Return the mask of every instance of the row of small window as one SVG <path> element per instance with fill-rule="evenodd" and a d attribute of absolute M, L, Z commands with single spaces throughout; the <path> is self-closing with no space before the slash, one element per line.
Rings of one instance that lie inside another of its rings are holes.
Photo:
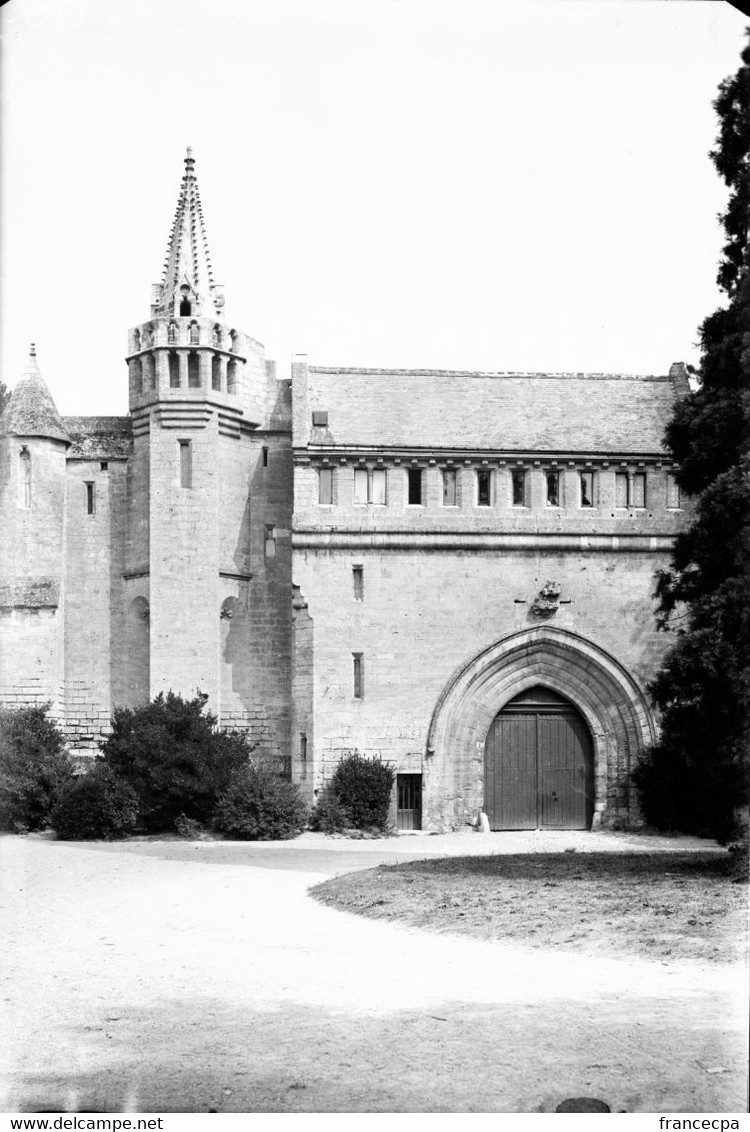
<path fill-rule="evenodd" d="M 234 359 L 228 360 L 222 356 L 213 356 L 211 360 L 211 388 L 216 391 L 222 391 L 225 382 L 227 393 L 234 394 L 238 393 L 239 373 L 239 362 Z M 145 354 L 138 358 L 132 359 L 130 363 L 136 391 L 141 393 L 155 390 L 157 387 L 155 359 L 153 354 Z M 187 352 L 185 368 L 186 382 L 187 388 L 202 388 L 198 353 Z M 169 388 L 182 388 L 179 354 L 171 350 L 168 354 Z"/>
<path fill-rule="evenodd" d="M 353 501 L 355 505 L 388 506 L 387 469 L 354 468 Z M 647 479 L 645 473 L 639 472 L 631 474 L 617 472 L 615 476 L 615 508 L 647 508 Z M 480 469 L 475 472 L 475 489 L 474 502 L 477 507 L 492 507 L 495 501 L 495 478 L 492 469 Z M 510 504 L 515 507 L 529 507 L 529 475 L 527 469 L 513 469 L 510 474 Z M 406 502 L 412 506 L 422 506 L 425 502 L 424 469 L 406 469 Z M 595 472 L 581 470 L 578 474 L 578 507 L 587 508 L 595 506 Z M 544 476 L 544 495 L 546 506 L 562 507 L 561 474 L 557 471 L 545 471 Z M 446 507 L 458 507 L 457 474 L 456 469 L 442 469 L 442 505 Z M 332 505 L 334 501 L 334 468 L 319 468 L 318 503 L 324 505 Z M 676 509 L 681 506 L 680 491 L 675 475 L 667 473 L 667 508 Z"/>

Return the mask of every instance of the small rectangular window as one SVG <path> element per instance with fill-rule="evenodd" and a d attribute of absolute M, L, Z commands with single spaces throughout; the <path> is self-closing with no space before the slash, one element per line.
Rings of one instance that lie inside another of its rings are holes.
<path fill-rule="evenodd" d="M 455 469 L 446 469 L 442 471 L 443 493 L 443 505 L 453 507 L 457 505 L 456 480 L 457 478 Z"/>
<path fill-rule="evenodd" d="M 546 502 L 547 506 L 556 507 L 560 507 L 559 480 L 559 473 L 551 471 L 545 473 L 546 491 Z"/>
<path fill-rule="evenodd" d="M 667 508 L 672 509 L 679 509 L 681 506 L 681 490 L 676 476 L 671 473 L 667 473 Z"/>
<path fill-rule="evenodd" d="M 100 470 L 105 471 L 109 470 L 108 469 L 108 461 L 105 460 L 100 462 Z"/>
<path fill-rule="evenodd" d="M 628 477 L 627 473 L 616 473 L 615 480 L 615 507 L 621 509 L 627 508 L 628 504 Z"/>
<path fill-rule="evenodd" d="M 86 488 L 86 498 L 87 514 L 92 515 L 95 513 L 95 486 L 93 482 L 86 482 L 85 486 Z"/>
<path fill-rule="evenodd" d="M 512 482 L 512 505 L 516 507 L 524 507 L 527 505 L 526 500 L 526 482 L 527 478 L 525 469 L 512 470 L 511 476 Z"/>
<path fill-rule="evenodd" d="M 276 531 L 274 525 L 266 525 L 265 530 L 264 552 L 266 560 L 274 559 L 276 555 Z"/>
<path fill-rule="evenodd" d="M 312 423 L 314 427 L 328 427 L 328 411 L 314 411 L 312 414 Z"/>
<path fill-rule="evenodd" d="M 355 565 L 353 568 L 353 595 L 355 600 L 363 601 L 364 597 L 363 570 L 363 566 L 359 565 Z"/>
<path fill-rule="evenodd" d="M 179 440 L 180 460 L 180 486 L 183 488 L 192 488 L 192 448 L 191 441 L 187 440 Z"/>
<path fill-rule="evenodd" d="M 491 506 L 491 471 L 484 469 L 477 471 L 477 506 Z"/>
<path fill-rule="evenodd" d="M 354 473 L 354 503 L 357 505 L 366 505 L 368 501 L 368 472 L 366 468 L 355 468 Z"/>
<path fill-rule="evenodd" d="M 269 451 L 268 447 L 263 446 L 262 449 L 262 466 L 267 467 L 268 465 Z"/>
<path fill-rule="evenodd" d="M 320 468 L 318 474 L 318 502 L 322 505 L 331 505 L 333 502 L 333 469 L 329 468 Z"/>
<path fill-rule="evenodd" d="M 635 508 L 646 508 L 646 477 L 645 473 L 635 473 L 632 478 L 632 489 L 630 505 Z"/>
<path fill-rule="evenodd" d="M 364 665 L 362 653 L 353 653 L 353 692 L 354 698 L 364 698 Z"/>
<path fill-rule="evenodd" d="M 594 487 L 594 477 L 593 472 L 587 472 L 585 471 L 580 473 L 580 506 L 583 508 L 593 507 Z"/>
<path fill-rule="evenodd" d="M 408 478 L 408 505 L 421 505 L 423 502 L 423 492 L 422 488 L 423 472 L 421 468 L 413 468 L 408 470 L 407 474 Z"/>
<path fill-rule="evenodd" d="M 371 472 L 371 501 L 374 506 L 386 506 L 386 470 L 377 468 Z"/>

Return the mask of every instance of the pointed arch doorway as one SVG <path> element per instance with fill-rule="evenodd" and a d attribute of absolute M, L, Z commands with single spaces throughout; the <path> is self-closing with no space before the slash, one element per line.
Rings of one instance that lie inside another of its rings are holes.
<path fill-rule="evenodd" d="M 592 738 L 583 717 L 569 700 L 544 686 L 536 685 L 519 694 L 503 707 L 491 724 L 485 744 L 485 794 L 484 807 L 492 830 L 551 829 L 591 829 L 594 808 L 594 763 Z"/>

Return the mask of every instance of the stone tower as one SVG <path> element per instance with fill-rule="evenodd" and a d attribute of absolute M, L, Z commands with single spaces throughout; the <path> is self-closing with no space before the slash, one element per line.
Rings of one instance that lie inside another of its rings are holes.
<path fill-rule="evenodd" d="M 6 704 L 50 703 L 59 716 L 62 704 L 64 631 L 63 615 L 66 472 L 66 452 L 71 442 L 38 367 L 33 344 L 27 366 L 14 390 L 0 422 L 0 632 L 0 697 Z"/>
<path fill-rule="evenodd" d="M 234 482 L 242 467 L 240 441 L 262 425 L 267 404 L 269 376 L 262 346 L 225 321 L 222 289 L 214 283 L 192 153 L 188 148 L 175 217 L 169 238 L 163 280 L 153 286 L 150 318 L 129 332 L 129 404 L 132 419 L 133 454 L 129 464 L 127 498 L 128 515 L 125 554 L 125 667 L 123 700 L 135 703 L 169 689 L 191 697 L 198 688 L 209 695 L 209 707 L 218 712 L 220 704 L 222 578 L 232 578 L 231 594 L 250 581 L 250 545 L 249 484 Z"/>

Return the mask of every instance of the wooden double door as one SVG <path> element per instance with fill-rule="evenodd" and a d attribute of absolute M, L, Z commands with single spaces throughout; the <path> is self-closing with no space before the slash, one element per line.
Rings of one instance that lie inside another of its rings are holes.
<path fill-rule="evenodd" d="M 502 709 L 491 725 L 485 745 L 485 810 L 492 830 L 553 829 L 590 829 L 593 815 L 593 748 L 587 725 L 571 703 L 548 689 L 538 686 L 519 695 Z"/>

